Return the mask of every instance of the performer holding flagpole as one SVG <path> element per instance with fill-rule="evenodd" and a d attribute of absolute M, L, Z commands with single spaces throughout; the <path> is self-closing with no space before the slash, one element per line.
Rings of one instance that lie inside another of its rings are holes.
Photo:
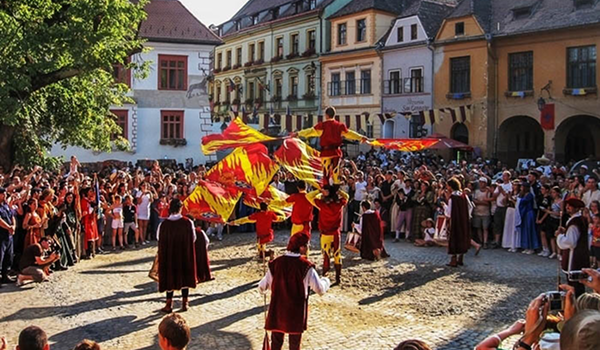
<path fill-rule="evenodd" d="M 278 350 L 282 349 L 285 334 L 289 334 L 289 350 L 300 350 L 302 333 L 307 329 L 309 288 L 319 295 L 323 295 L 330 288 L 330 280 L 326 277 L 319 277 L 312 263 L 302 256 L 307 252 L 310 238 L 306 233 L 301 232 L 292 236 L 289 241 L 286 254 L 275 259 L 268 264 L 268 270 L 258 286 L 260 292 L 265 293 L 269 290 L 271 291 L 271 301 L 269 306 L 265 329 L 271 332 L 272 350 Z"/>
<path fill-rule="evenodd" d="M 301 232 L 306 232 L 310 238 L 311 232 L 311 223 L 313 219 L 313 205 L 307 200 L 306 183 L 300 180 L 296 184 L 298 192 L 291 195 L 286 199 L 286 203 L 293 203 L 291 218 L 292 226 L 291 231 L 291 235 Z"/>
<path fill-rule="evenodd" d="M 343 142 L 343 138 L 350 140 L 360 141 L 362 143 L 366 142 L 367 138 L 354 131 L 348 129 L 346 125 L 335 120 L 336 111 L 334 107 L 328 107 L 325 111 L 325 121 L 317 123 L 314 127 L 302 130 L 291 136 L 297 136 L 305 138 L 320 137 L 321 154 L 321 158 L 323 169 L 323 184 L 340 184 L 339 177 L 342 152 L 340 148 Z"/>
<path fill-rule="evenodd" d="M 266 244 L 273 241 L 274 235 L 272 225 L 273 222 L 281 222 L 285 220 L 285 217 L 278 216 L 274 211 L 268 210 L 268 204 L 263 202 L 260 205 L 260 211 L 254 213 L 247 217 L 242 218 L 229 222 L 228 225 L 236 226 L 248 223 L 256 223 L 257 245 L 259 258 L 264 259 L 267 255 L 272 259 L 275 254 L 272 250 L 266 250 Z"/>

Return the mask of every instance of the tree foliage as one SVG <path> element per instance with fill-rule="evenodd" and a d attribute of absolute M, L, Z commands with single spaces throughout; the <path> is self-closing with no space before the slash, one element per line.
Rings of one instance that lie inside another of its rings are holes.
<path fill-rule="evenodd" d="M 114 145 L 110 136 L 120 131 L 109 111 L 110 106 L 130 102 L 127 85 L 115 83 L 111 72 L 113 64 L 126 61 L 133 55 L 143 51 L 143 41 L 138 35 L 138 29 L 146 14 L 143 9 L 147 1 L 113 0 L 0 0 L 0 164 L 6 168 L 16 161 L 24 165 L 45 162 L 49 149 L 54 144 L 78 146 L 101 151 L 110 151 Z M 147 63 L 134 61 L 127 63 L 127 68 L 133 69 L 136 75 L 143 76 L 147 70 Z"/>

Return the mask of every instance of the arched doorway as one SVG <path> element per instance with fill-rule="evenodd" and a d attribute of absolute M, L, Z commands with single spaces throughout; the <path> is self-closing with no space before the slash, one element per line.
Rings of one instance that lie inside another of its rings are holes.
<path fill-rule="evenodd" d="M 564 163 L 571 161 L 576 161 L 590 157 L 594 158 L 600 155 L 600 118 L 584 115 L 573 116 L 566 119 L 557 127 L 555 134 L 555 156 L 558 161 Z"/>
<path fill-rule="evenodd" d="M 516 166 L 519 158 L 528 159 L 535 159 L 544 154 L 544 133 L 538 121 L 528 116 L 515 116 L 507 119 L 500 125 L 498 139 L 498 157 L 501 161 L 505 162 L 510 166 Z"/>
<path fill-rule="evenodd" d="M 394 132 L 395 122 L 392 120 L 386 120 L 384 124 L 383 131 L 383 138 L 386 139 L 393 139 L 394 137 Z"/>
<path fill-rule="evenodd" d="M 468 129 L 464 123 L 456 123 L 453 127 L 451 133 L 451 138 L 458 141 L 468 145 L 469 143 L 469 133 Z"/>

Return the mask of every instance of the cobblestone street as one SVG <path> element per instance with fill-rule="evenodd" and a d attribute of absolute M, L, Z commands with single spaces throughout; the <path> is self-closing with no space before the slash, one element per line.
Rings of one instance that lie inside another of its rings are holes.
<path fill-rule="evenodd" d="M 417 248 L 407 243 L 392 243 L 389 239 L 386 243 L 391 258 L 378 262 L 361 261 L 356 255 L 345 251 L 344 272 L 341 287 L 334 287 L 323 297 L 311 296 L 309 303 L 309 329 L 303 337 L 303 349 L 391 349 L 402 340 L 419 337 L 436 349 L 468 349 L 489 334 L 499 330 L 524 316 L 524 311 L 530 300 L 541 292 L 556 289 L 556 261 L 498 250 L 485 250 L 476 259 L 470 251 L 464 268 L 454 269 L 445 266 L 447 259 L 444 248 Z M 0 318 L 0 333 L 7 336 L 10 346 L 16 345 L 19 331 L 30 324 L 41 326 L 47 333 L 54 349 L 62 350 L 71 349 L 78 341 L 87 338 L 101 342 L 102 349 L 157 349 L 157 326 L 162 316 L 158 311 L 163 305 L 165 295 L 158 294 L 156 284 L 147 277 L 156 249 L 155 244 L 143 249 L 99 256 L 91 261 L 85 261 L 65 272 L 56 272 L 51 282 L 40 285 L 29 284 L 19 290 L 14 286 L 5 286 L 0 292 L 2 311 Z M 254 234 L 225 235 L 224 241 L 211 243 L 210 256 L 215 280 L 201 285 L 191 293 L 191 310 L 184 314 L 192 330 L 190 349 L 260 349 L 262 345 L 264 317 L 263 298 L 255 288 L 263 273 L 262 265 L 255 258 Z M 320 268 L 321 262 L 318 250 L 318 232 L 313 237 L 311 258 Z M 286 231 L 276 234 L 276 249 L 281 253 L 287 238 Z M 175 307 L 180 307 L 177 293 Z"/>

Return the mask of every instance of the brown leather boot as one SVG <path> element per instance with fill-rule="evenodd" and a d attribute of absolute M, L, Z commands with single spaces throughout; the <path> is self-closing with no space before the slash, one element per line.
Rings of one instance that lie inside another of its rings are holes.
<path fill-rule="evenodd" d="M 166 305 L 161 310 L 161 312 L 167 313 L 171 313 L 173 312 L 172 305 L 172 299 L 167 299 L 166 301 Z"/>
<path fill-rule="evenodd" d="M 457 264 L 457 259 L 456 255 L 452 255 L 451 260 L 447 265 L 447 266 L 451 267 L 455 267 L 459 266 Z"/>
<path fill-rule="evenodd" d="M 340 264 L 334 264 L 336 274 L 335 277 L 335 284 L 338 285 L 341 283 L 341 275 L 342 265 Z"/>
<path fill-rule="evenodd" d="M 458 266 L 462 266 L 464 265 L 463 260 L 463 256 L 462 254 L 458 256 L 457 263 Z"/>
<path fill-rule="evenodd" d="M 189 304 L 188 299 L 187 297 L 183 297 L 182 300 L 182 306 L 180 310 L 182 312 L 186 312 L 188 310 Z"/>

